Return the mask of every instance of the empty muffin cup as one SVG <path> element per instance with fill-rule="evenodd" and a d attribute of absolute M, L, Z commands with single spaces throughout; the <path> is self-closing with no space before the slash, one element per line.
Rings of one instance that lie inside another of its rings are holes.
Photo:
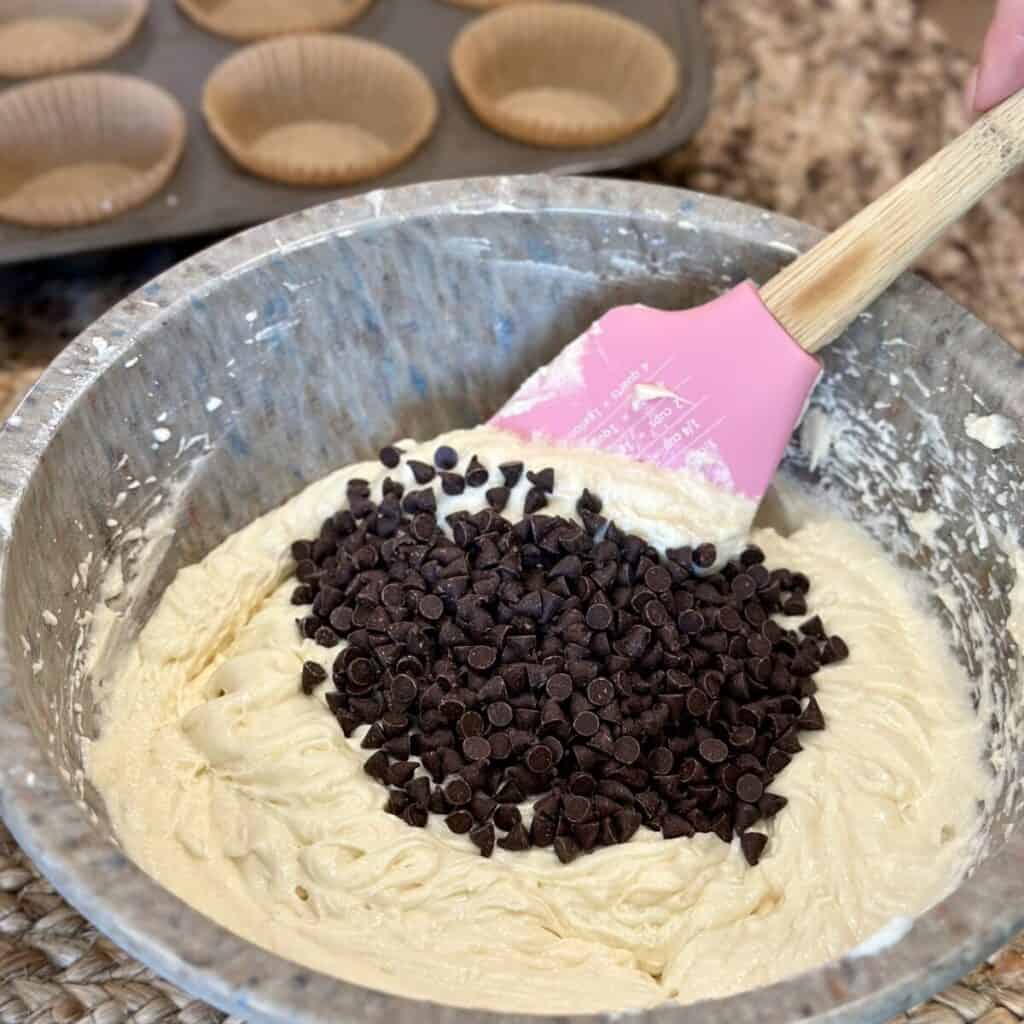
<path fill-rule="evenodd" d="M 6 0 L 0 0 L 0 77 L 18 78 L 57 73 L 106 60 L 129 43 L 138 30 L 147 12 L 148 0 Z"/>
<path fill-rule="evenodd" d="M 437 117 L 438 103 L 426 75 L 396 52 L 379 44 L 347 36 L 305 35 L 256 44 L 234 54 L 213 71 L 204 89 L 203 110 L 210 130 L 231 157 L 253 174 L 285 183 L 314 186 L 344 185 L 380 176 L 407 160 L 430 135 Z"/>
<path fill-rule="evenodd" d="M 0 94 L 0 219 L 40 228 L 74 227 L 106 219 L 149 199 L 168 181 L 182 154 L 186 135 L 186 118 L 178 102 L 163 89 L 136 77 L 106 73 L 77 73 L 15 87 Z"/>
<path fill-rule="evenodd" d="M 581 3 L 535 3 L 514 4 L 481 16 L 460 31 L 450 53 L 452 73 L 468 105 L 482 122 L 503 135 L 539 146 L 580 147 L 608 144 L 632 135 L 662 115 L 679 87 L 679 68 L 673 52 L 651 31 L 630 19 Z"/>
<path fill-rule="evenodd" d="M 373 0 L 178 0 L 179 7 L 196 23 L 210 32 L 239 41 L 252 41 L 279 35 L 324 31 L 342 28 L 356 19 L 369 7 Z"/>

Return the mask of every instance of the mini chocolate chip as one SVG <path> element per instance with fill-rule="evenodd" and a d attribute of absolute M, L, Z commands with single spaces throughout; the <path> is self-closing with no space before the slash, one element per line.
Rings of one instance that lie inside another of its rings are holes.
<path fill-rule="evenodd" d="M 700 718 L 708 711 L 709 703 L 707 696 L 700 690 L 696 689 L 691 689 L 686 696 L 686 708 L 689 714 L 695 718 Z"/>
<path fill-rule="evenodd" d="M 503 849 L 510 851 L 522 851 L 530 848 L 530 836 L 526 829 L 522 823 L 517 823 L 510 828 L 506 836 L 497 840 L 497 845 Z"/>
<path fill-rule="evenodd" d="M 416 482 L 421 485 L 428 483 L 435 477 L 436 473 L 434 466 L 424 462 L 410 459 L 405 463 L 413 475 Z"/>
<path fill-rule="evenodd" d="M 649 770 L 655 775 L 666 775 L 670 773 L 674 765 L 674 756 L 669 748 L 663 746 L 659 746 L 650 751 L 647 757 L 647 762 Z"/>
<path fill-rule="evenodd" d="M 642 823 L 642 816 L 634 810 L 626 809 L 615 814 L 612 819 L 612 826 L 618 843 L 628 842 L 638 830 Z"/>
<path fill-rule="evenodd" d="M 462 494 L 465 489 L 465 479 L 460 475 L 455 472 L 441 472 L 441 486 L 444 493 L 450 496 L 457 496 Z"/>
<path fill-rule="evenodd" d="M 591 711 L 584 711 L 574 717 L 572 725 L 573 730 L 576 734 L 586 738 L 594 736 L 598 731 L 600 727 L 600 722 L 596 714 Z"/>
<path fill-rule="evenodd" d="M 475 823 L 473 817 L 468 811 L 460 809 L 453 812 L 447 816 L 445 820 L 448 827 L 453 833 L 461 835 L 467 834 L 470 830 L 474 828 Z"/>
<path fill-rule="evenodd" d="M 548 501 L 546 494 L 540 488 L 532 487 L 527 493 L 524 503 L 524 510 L 527 515 L 531 515 L 539 511 L 547 505 Z"/>
<path fill-rule="evenodd" d="M 415 774 L 416 766 L 414 763 L 408 761 L 394 763 L 389 766 L 387 780 L 393 786 L 404 787 L 410 782 Z"/>
<path fill-rule="evenodd" d="M 739 803 L 736 808 L 734 815 L 734 828 L 736 833 L 741 835 L 746 831 L 762 816 L 757 807 L 743 803 Z"/>
<path fill-rule="evenodd" d="M 512 744 L 511 739 L 507 733 L 503 732 L 496 732 L 489 735 L 489 740 L 492 750 L 492 758 L 499 760 L 504 760 L 511 756 L 512 750 Z"/>
<path fill-rule="evenodd" d="M 614 756 L 616 761 L 622 764 L 631 765 L 640 758 L 641 748 L 639 743 L 633 736 L 623 736 L 614 742 Z"/>
<path fill-rule="evenodd" d="M 389 469 L 393 469 L 397 467 L 401 460 L 402 450 L 394 446 L 386 446 L 380 450 L 379 457 L 382 464 Z"/>
<path fill-rule="evenodd" d="M 491 746 L 487 739 L 482 736 L 473 735 L 467 738 L 464 742 L 462 748 L 464 754 L 470 761 L 481 761 L 485 760 L 491 756 Z"/>
<path fill-rule="evenodd" d="M 566 835 L 564 836 L 557 836 L 554 840 L 554 850 L 561 863 L 566 864 L 570 863 L 579 855 L 581 851 L 579 846 L 572 837 Z"/>
<path fill-rule="evenodd" d="M 447 783 L 444 790 L 445 795 L 450 803 L 457 807 L 467 805 L 471 799 L 473 794 L 472 789 L 468 783 L 462 778 L 456 777 Z"/>
<path fill-rule="evenodd" d="M 483 719 L 480 714 L 474 711 L 467 711 L 458 719 L 458 729 L 460 734 L 466 738 L 481 735 L 484 728 L 484 724 Z"/>
<path fill-rule="evenodd" d="M 772 818 L 782 810 L 788 802 L 786 798 L 766 791 L 757 804 L 760 815 L 766 818 Z"/>
<path fill-rule="evenodd" d="M 513 488 L 517 485 L 522 476 L 524 465 L 522 462 L 507 462 L 499 465 L 499 470 L 501 473 L 506 487 Z"/>
<path fill-rule="evenodd" d="M 707 543 L 703 543 L 693 550 L 693 565 L 700 569 L 710 569 L 715 563 L 717 559 L 717 550 L 714 544 Z"/>
<path fill-rule="evenodd" d="M 398 674 L 392 679 L 390 691 L 392 700 L 395 705 L 409 705 L 416 697 L 418 692 L 416 682 L 411 676 L 404 674 Z"/>
<path fill-rule="evenodd" d="M 736 793 L 739 798 L 744 801 L 752 804 L 757 802 L 761 797 L 763 793 L 763 786 L 759 778 L 752 774 L 748 773 L 740 776 L 736 783 Z"/>
<path fill-rule="evenodd" d="M 316 631 L 313 638 L 318 645 L 327 648 L 335 647 L 339 641 L 338 635 L 329 626 L 320 626 Z"/>
<path fill-rule="evenodd" d="M 711 764 L 719 764 L 723 762 L 727 759 L 729 752 L 727 745 L 720 740 L 712 738 L 703 740 L 700 744 L 698 748 L 701 758 L 705 761 Z"/>
<path fill-rule="evenodd" d="M 495 826 L 505 831 L 510 831 L 517 826 L 521 824 L 522 818 L 519 808 L 512 804 L 503 804 L 494 811 L 493 819 Z"/>
<path fill-rule="evenodd" d="M 693 609 L 682 612 L 679 616 L 677 623 L 680 632 L 687 635 L 696 635 L 705 629 L 705 620 L 701 612 Z"/>
<path fill-rule="evenodd" d="M 492 855 L 495 843 L 495 831 L 492 824 L 488 823 L 472 829 L 469 833 L 469 838 L 478 848 L 482 856 L 489 857 Z"/>
<path fill-rule="evenodd" d="M 587 611 L 585 618 L 586 624 L 590 629 L 602 631 L 607 629 L 611 626 L 613 619 L 613 614 L 611 608 L 606 604 L 592 604 Z"/>
<path fill-rule="evenodd" d="M 486 490 L 485 497 L 489 505 L 495 512 L 502 512 L 507 506 L 510 496 L 509 488 L 503 486 L 499 486 Z"/>
<path fill-rule="evenodd" d="M 822 712 L 815 698 L 812 696 L 808 701 L 807 706 L 800 715 L 798 719 L 798 727 L 805 730 L 821 730 L 825 728 L 825 720 Z"/>
<path fill-rule="evenodd" d="M 546 746 L 542 744 L 538 744 L 531 747 L 527 753 L 525 758 L 526 764 L 533 773 L 542 774 L 550 770 L 554 765 L 554 757 L 551 750 Z"/>
<path fill-rule="evenodd" d="M 327 677 L 327 672 L 320 664 L 311 661 L 307 661 L 303 664 L 301 682 L 301 688 L 303 693 L 311 696 L 315 688 L 323 683 Z"/>
<path fill-rule="evenodd" d="M 546 692 L 551 699 L 555 701 L 563 701 L 567 699 L 573 691 L 573 684 L 572 679 L 567 673 L 557 673 L 550 677 L 545 685 Z"/>
<path fill-rule="evenodd" d="M 487 645 L 477 645 L 470 649 L 467 660 L 470 667 L 477 671 L 481 672 L 485 671 L 495 664 L 497 656 L 497 652 L 495 648 Z"/>
<path fill-rule="evenodd" d="M 602 511 L 603 505 L 602 499 L 585 488 L 577 502 L 577 511 L 582 515 L 584 512 L 596 515 Z"/>
<path fill-rule="evenodd" d="M 504 728 L 511 724 L 513 717 L 513 710 L 507 702 L 501 701 L 491 704 L 487 709 L 487 717 L 491 725 L 499 729 Z"/>
<path fill-rule="evenodd" d="M 836 662 L 844 660 L 849 656 L 849 650 L 844 640 L 838 636 L 831 636 L 827 642 L 826 646 L 831 662 Z"/>
<path fill-rule="evenodd" d="M 671 588 L 672 578 L 667 569 L 659 565 L 655 565 L 648 569 L 644 575 L 644 581 L 647 587 L 653 592 L 658 594 L 667 592 Z"/>
<path fill-rule="evenodd" d="M 661 831 L 665 839 L 672 839 L 684 837 L 692 837 L 695 833 L 695 828 L 685 817 L 672 813 L 668 813 L 661 819 Z"/>
<path fill-rule="evenodd" d="M 810 618 L 800 625 L 799 630 L 803 635 L 817 639 L 825 639 L 825 630 L 821 619 L 819 615 L 815 615 Z"/>
<path fill-rule="evenodd" d="M 741 849 L 749 865 L 754 866 L 758 864 L 767 843 L 767 837 L 761 833 L 745 831 L 740 838 Z"/>
<path fill-rule="evenodd" d="M 434 454 L 434 462 L 437 467 L 442 470 L 450 470 L 454 469 L 458 462 L 458 453 L 454 448 L 448 445 L 442 445 L 437 448 Z"/>
<path fill-rule="evenodd" d="M 402 820 L 407 824 L 413 827 L 422 828 L 427 825 L 429 815 L 427 808 L 414 804 L 410 804 L 402 814 Z"/>
<path fill-rule="evenodd" d="M 489 820 L 497 807 L 496 801 L 481 790 L 475 793 L 470 803 L 469 809 L 477 822 L 482 823 Z M 477 766 L 471 766 L 465 770 L 469 771 Z"/>
<path fill-rule="evenodd" d="M 741 553 L 739 561 L 746 568 L 763 563 L 765 559 L 763 551 L 758 547 L 754 545 L 750 545 Z"/>
<path fill-rule="evenodd" d="M 587 797 L 574 794 L 570 794 L 564 798 L 562 804 L 564 816 L 571 822 L 576 823 L 583 822 L 589 815 L 591 811 L 591 800 Z"/>
<path fill-rule="evenodd" d="M 381 750 L 376 750 L 364 763 L 363 768 L 365 773 L 373 778 L 386 783 L 389 764 L 389 759 L 387 753 Z"/>
<path fill-rule="evenodd" d="M 599 677 L 591 681 L 587 688 L 587 697 L 590 702 L 596 706 L 601 707 L 607 705 L 613 701 L 615 696 L 615 687 L 609 679 L 603 677 Z"/>
<path fill-rule="evenodd" d="M 549 467 L 537 472 L 528 471 L 526 475 L 528 480 L 533 484 L 536 489 L 549 494 L 553 492 L 555 476 L 554 469 Z"/>
<path fill-rule="evenodd" d="M 566 556 L 558 561 L 548 570 L 547 574 L 549 579 L 553 579 L 565 577 L 573 579 L 581 575 L 583 568 L 582 562 L 578 555 L 572 554 Z"/>
<path fill-rule="evenodd" d="M 432 594 L 427 594 L 420 598 L 417 607 L 420 615 L 429 620 L 436 621 L 440 619 L 444 612 L 444 605 L 440 598 Z"/>
<path fill-rule="evenodd" d="M 488 482 L 489 475 L 488 471 L 484 468 L 475 453 L 471 458 L 466 470 L 465 476 L 466 482 L 469 486 L 474 488 L 482 486 Z"/>

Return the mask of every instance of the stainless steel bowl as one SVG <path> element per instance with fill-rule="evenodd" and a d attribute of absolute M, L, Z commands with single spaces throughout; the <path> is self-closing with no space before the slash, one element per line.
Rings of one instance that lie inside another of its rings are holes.
<path fill-rule="evenodd" d="M 284 218 L 231 239 L 177 266 L 107 314 L 63 352 L 3 431 L 0 482 L 0 780 L 0 811 L 18 841 L 65 897 L 117 943 L 193 994 L 252 1021 L 476 1021 L 482 1015 L 387 996 L 302 969 L 225 932 L 138 871 L 114 845 L 102 803 L 81 777 L 81 737 L 95 730 L 92 700 L 103 666 L 85 672 L 84 637 L 108 565 L 121 565 L 129 585 L 109 602 L 122 612 L 125 637 L 136 632 L 174 572 L 315 478 L 393 438 L 475 423 L 493 411 L 520 380 L 608 306 L 627 300 L 677 308 L 702 301 L 731 281 L 765 278 L 815 234 L 798 224 L 731 202 L 657 187 L 596 180 L 524 178 L 461 181 L 371 194 Z M 938 609 L 978 691 L 990 686 L 997 700 L 991 728 L 993 755 L 1007 759 L 1009 785 L 989 817 L 989 842 L 973 876 L 904 935 L 876 943 L 870 952 L 729 1000 L 635 1015 L 639 1022 L 879 1021 L 930 995 L 980 961 L 1024 924 L 1024 835 L 1010 828 L 1024 821 L 1021 656 L 1007 632 L 1007 590 L 1016 572 L 1002 547 L 1020 534 L 1024 448 L 1018 443 L 995 453 L 964 436 L 964 416 L 998 411 L 1024 424 L 1024 362 L 979 322 L 924 282 L 908 276 L 826 354 L 827 372 L 814 403 L 847 414 L 847 436 L 813 472 L 798 445 L 788 455 L 788 470 L 871 520 L 873 532 L 934 589 L 944 585 L 948 603 Z M 963 548 L 951 565 L 913 535 L 907 512 L 938 509 L 945 533 Z M 156 513 L 174 528 L 140 560 L 138 532 Z M 857 439 L 884 457 L 862 460 Z"/>

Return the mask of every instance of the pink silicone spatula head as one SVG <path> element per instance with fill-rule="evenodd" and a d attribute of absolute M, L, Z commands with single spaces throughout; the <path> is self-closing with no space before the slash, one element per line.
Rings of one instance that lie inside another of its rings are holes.
<path fill-rule="evenodd" d="M 933 240 L 1024 160 L 1024 93 L 1018 93 L 979 121 L 894 188 L 778 274 L 759 291 L 749 281 L 699 308 L 674 313 L 636 306 L 614 308 L 562 351 L 552 364 L 530 376 L 490 423 L 523 436 L 620 454 L 670 470 L 696 472 L 721 489 L 752 500 L 751 509 L 764 494 L 819 375 L 819 363 L 811 354 L 836 338 Z"/>
<path fill-rule="evenodd" d="M 746 282 L 704 306 L 681 312 L 668 312 L 637 305 L 614 308 L 563 350 L 551 364 L 533 374 L 490 422 L 522 436 L 537 436 L 571 445 L 621 454 L 669 469 L 685 469 L 698 473 L 723 488 L 757 500 L 764 494 L 819 374 L 819 362 L 797 345 L 767 310 L 753 285 Z"/>

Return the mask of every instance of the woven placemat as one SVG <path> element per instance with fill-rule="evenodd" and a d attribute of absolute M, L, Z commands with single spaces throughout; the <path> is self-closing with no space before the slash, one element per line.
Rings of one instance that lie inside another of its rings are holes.
<path fill-rule="evenodd" d="M 744 0 L 706 0 L 705 9 L 716 47 L 716 98 L 708 125 L 690 146 L 636 175 L 754 202 L 828 228 L 834 227 L 907 172 L 964 126 L 958 93 L 968 67 L 933 25 L 918 18 L 913 0 L 775 0 L 767 5 Z M 229 1019 L 161 980 L 100 935 L 53 891 L 0 825 L 0 1024 L 170 1024 L 212 1024 Z M 55 352 L 108 306 L 193 249 L 196 243 L 180 243 L 126 256 L 118 254 L 0 273 L 0 417 L 7 416 Z M 1024 305 L 1017 301 L 1023 272 L 1024 184 L 1018 179 L 991 196 L 926 257 L 920 269 L 1024 351 Z M 920 1024 L 1016 1024 L 1024 1020 L 1024 935 L 933 1001 L 900 1018 Z"/>

